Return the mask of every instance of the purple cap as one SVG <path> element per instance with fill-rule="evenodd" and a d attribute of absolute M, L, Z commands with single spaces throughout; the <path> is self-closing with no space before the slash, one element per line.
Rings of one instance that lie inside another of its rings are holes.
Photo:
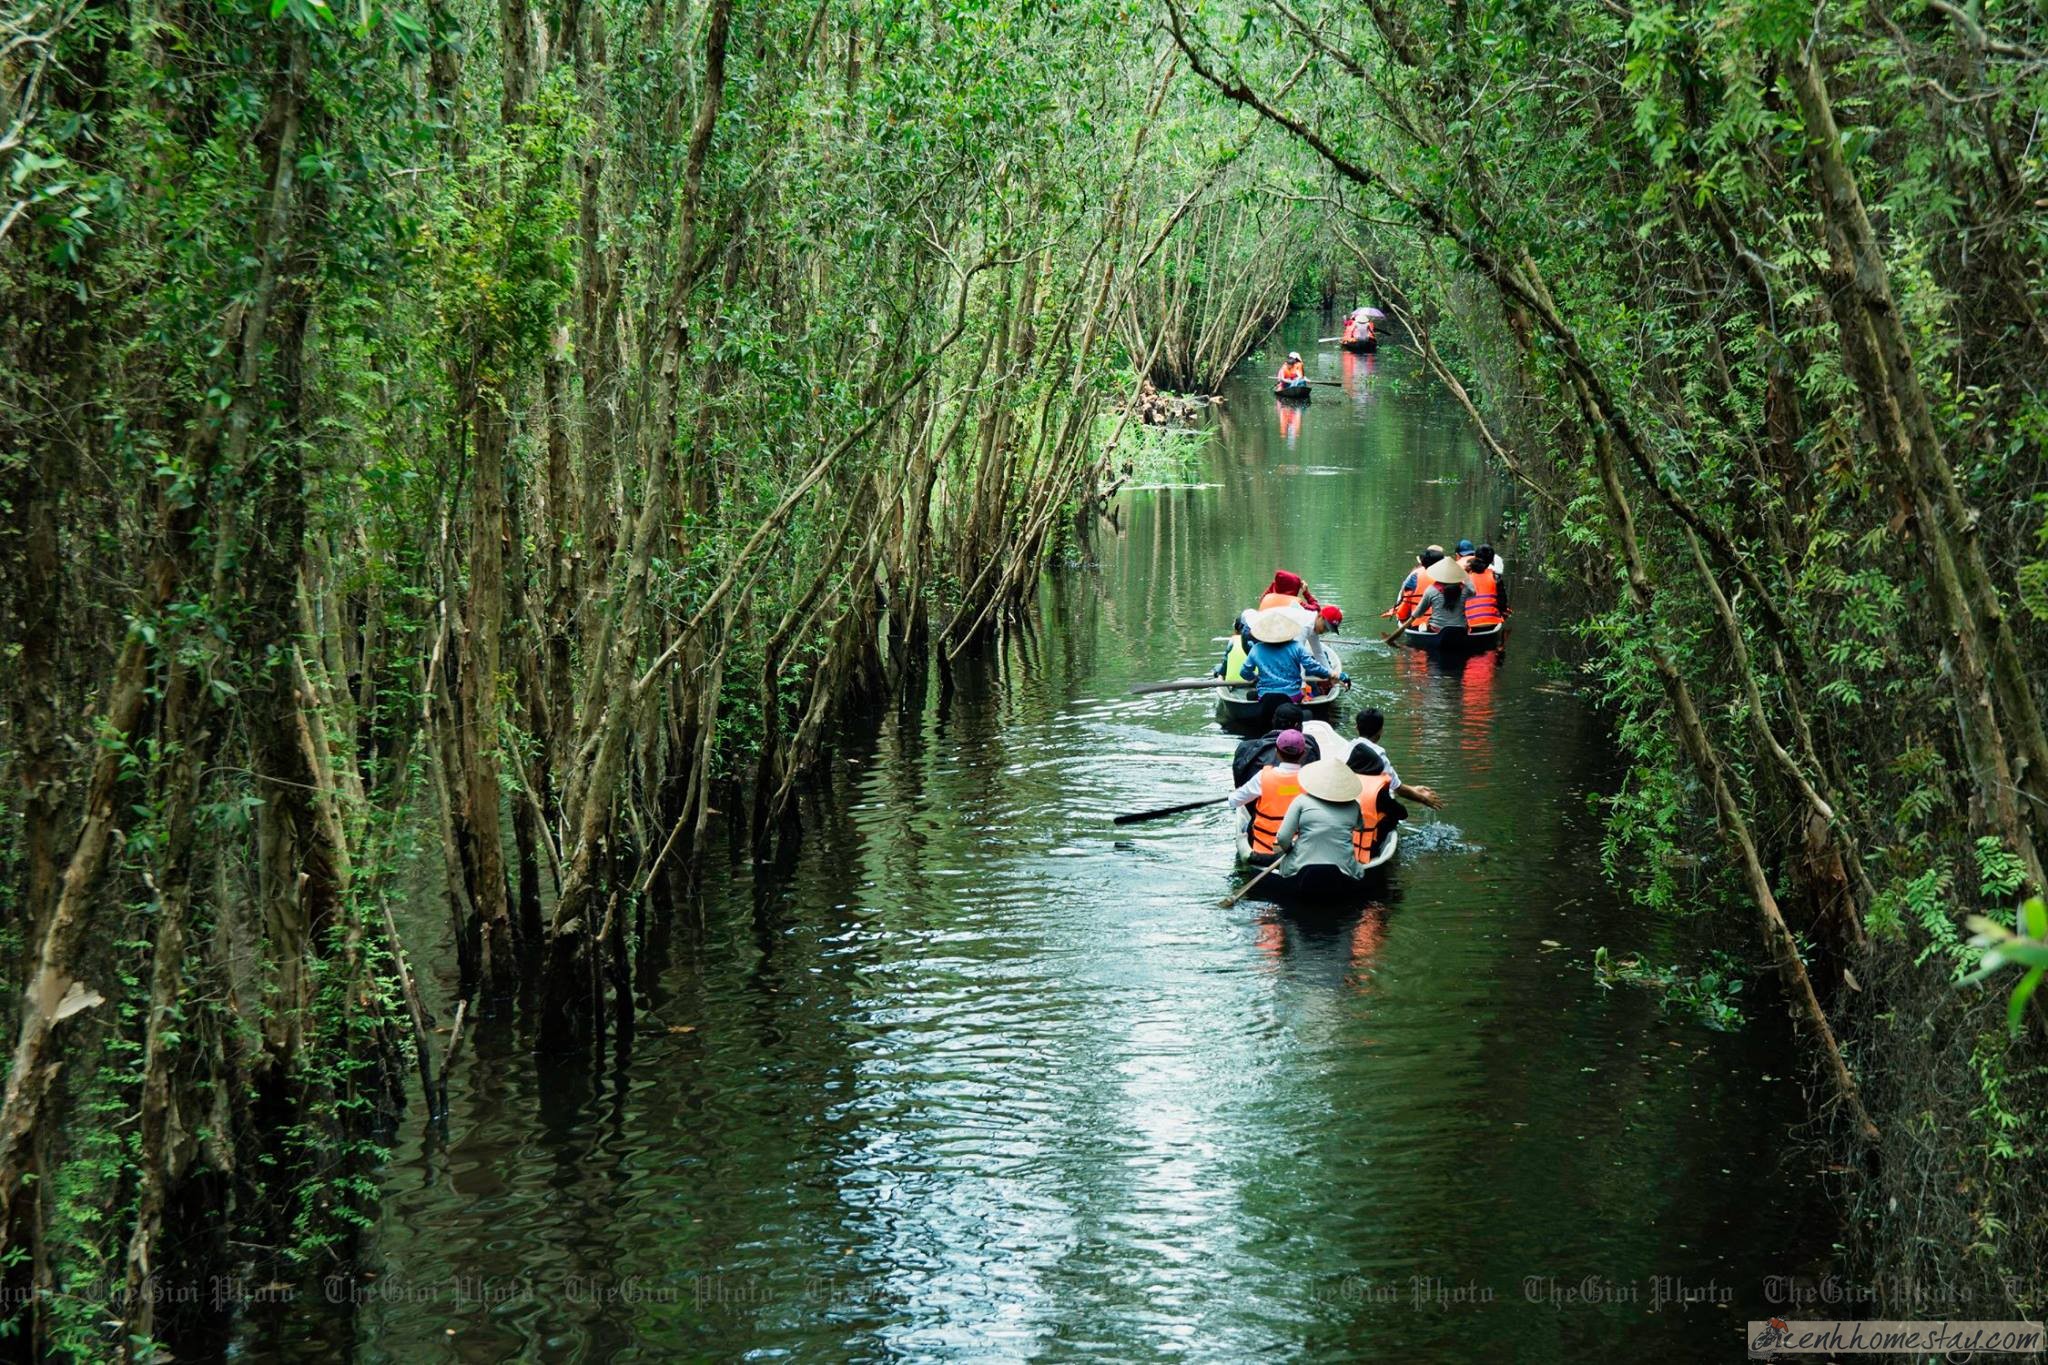
<path fill-rule="evenodd" d="M 1276 751 L 1282 755 L 1302 755 L 1306 749 L 1306 739 L 1299 729 L 1288 729 L 1280 732 L 1275 741 Z"/>

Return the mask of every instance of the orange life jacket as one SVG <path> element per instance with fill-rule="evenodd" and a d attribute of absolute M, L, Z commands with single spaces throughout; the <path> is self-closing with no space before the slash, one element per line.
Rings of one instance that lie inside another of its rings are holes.
<path fill-rule="evenodd" d="M 1490 569 L 1470 574 L 1463 603 L 1464 618 L 1468 629 L 1488 628 L 1499 625 L 1503 619 L 1498 602 L 1498 580 L 1495 572 Z"/>
<path fill-rule="evenodd" d="M 1283 381 L 1290 381 L 1302 378 L 1304 374 L 1304 368 L 1301 363 L 1289 362 L 1282 366 L 1279 377 Z"/>
<path fill-rule="evenodd" d="M 1359 800 L 1363 828 L 1353 832 L 1354 858 L 1360 862 L 1367 862 L 1371 860 L 1374 840 L 1381 818 L 1378 806 L 1380 794 L 1385 790 L 1391 779 L 1384 773 L 1362 777 L 1363 787 Z"/>
<path fill-rule="evenodd" d="M 1287 811 L 1302 792 L 1298 771 L 1282 773 L 1277 765 L 1269 765 L 1262 769 L 1260 776 L 1261 792 L 1253 806 L 1249 838 L 1251 851 L 1256 854 L 1270 854 L 1276 851 L 1276 836 Z"/>
<path fill-rule="evenodd" d="M 1419 567 L 1411 573 L 1402 586 L 1399 599 L 1394 610 L 1395 619 L 1405 623 L 1410 619 L 1426 589 L 1422 572 Z"/>
<path fill-rule="evenodd" d="M 1270 592 L 1261 597 L 1260 610 L 1269 610 L 1282 607 L 1298 608 L 1302 605 L 1299 595 Z"/>

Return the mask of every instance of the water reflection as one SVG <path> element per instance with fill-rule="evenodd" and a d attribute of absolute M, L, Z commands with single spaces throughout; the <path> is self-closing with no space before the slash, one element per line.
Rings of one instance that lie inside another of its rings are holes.
<path fill-rule="evenodd" d="M 1358 354 L 1346 351 L 1340 353 L 1344 390 L 1362 405 L 1378 401 L 1373 382 L 1377 367 L 1377 354 Z"/>
<path fill-rule="evenodd" d="M 1588 875 L 1589 795 L 1613 784 L 1601 722 L 1544 671 L 1555 649 L 1541 592 L 1520 579 L 1513 651 L 1447 666 L 1355 628 L 1342 645 L 1358 687 L 1345 709 L 1379 705 L 1403 778 L 1435 786 L 1450 804 L 1441 816 L 1415 809 L 1385 903 L 1320 923 L 1217 901 L 1233 880 L 1230 825 L 1219 807 L 1114 831 L 1109 815 L 1224 794 L 1232 740 L 1212 725 L 1206 693 L 1127 694 L 1133 683 L 1207 673 L 1224 623 L 1284 563 L 1363 626 L 1427 541 L 1499 522 L 1499 495 L 1453 406 L 1432 396 L 1397 352 L 1376 395 L 1373 358 L 1343 358 L 1350 401 L 1263 412 L 1269 367 L 1247 366 L 1199 481 L 1133 494 L 1097 544 L 1099 569 L 1048 580 L 1033 629 L 845 730 L 835 768 L 806 801 L 811 835 L 787 869 L 713 864 L 698 912 L 679 920 L 628 1051 L 595 1067 L 536 1067 L 522 1038 L 482 1036 L 453 1079 L 449 1144 L 424 1147 L 413 1123 L 387 1171 L 372 1263 L 384 1283 L 422 1285 L 457 1270 L 532 1287 L 518 1299 L 388 1297 L 362 1306 L 350 1345 L 309 1308 L 285 1334 L 293 1359 L 462 1360 L 1258 1358 L 1562 1361 L 1598 1357 L 1718 1360 L 1762 1279 L 1829 1238 L 1779 1135 L 1803 1111 L 1793 1087 L 1766 1082 L 1780 1024 L 1724 1037 L 1662 1014 L 1641 994 L 1600 991 L 1583 965 L 1594 944 L 1640 945 L 1646 926 Z M 1717 1278 L 1749 1296 L 1704 1320 L 1614 1306 L 1564 1314 L 1520 1300 L 1524 1275 Z M 1493 1285 L 1494 1304 L 1425 1312 L 1341 1289 L 1417 1277 Z M 1312 346 L 1317 319 L 1299 319 L 1273 345 Z M 440 920 L 427 903 L 411 909 L 420 942 Z"/>

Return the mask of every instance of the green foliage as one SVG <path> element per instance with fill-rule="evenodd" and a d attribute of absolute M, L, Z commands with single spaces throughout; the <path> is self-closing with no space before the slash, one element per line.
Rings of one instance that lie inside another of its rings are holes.
<path fill-rule="evenodd" d="M 2011 990 L 2008 1007 L 2008 1029 L 2016 1036 L 2020 1031 L 2027 1004 L 2048 972 L 2048 905 L 2038 896 L 2026 900 L 2019 909 L 2015 926 L 2007 926 L 1982 916 L 1971 916 L 1969 926 L 1975 933 L 1972 944 L 1983 951 L 1976 970 L 1963 978 L 1964 984 L 1976 984 L 1997 974 L 2008 965 L 2019 966 L 2023 973 Z"/>
<path fill-rule="evenodd" d="M 1119 469 L 1134 483 L 1141 486 L 1185 481 L 1200 465 L 1200 460 L 1214 433 L 1205 429 L 1149 426 L 1133 421 L 1124 424 L 1113 456 Z M 1097 441 L 1106 451 L 1108 440 L 1118 427 L 1118 418 L 1111 413 L 1096 419 Z"/>
<path fill-rule="evenodd" d="M 1597 983 L 1605 990 L 1624 983 L 1656 991 L 1662 1009 L 1685 1013 L 1710 1028 L 1726 1032 L 1741 1026 L 1744 1018 L 1736 999 L 1743 991 L 1745 972 L 1740 963 L 1723 953 L 1711 954 L 1707 965 L 1697 970 L 1653 965 L 1638 957 L 1614 958 L 1604 945 L 1595 948 L 1593 967 Z"/>

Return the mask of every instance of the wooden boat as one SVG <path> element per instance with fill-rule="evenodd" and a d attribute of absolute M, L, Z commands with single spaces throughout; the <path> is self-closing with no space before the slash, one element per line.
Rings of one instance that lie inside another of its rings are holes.
<path fill-rule="evenodd" d="M 1226 689 L 1219 692 L 1216 707 L 1216 719 L 1223 728 L 1236 733 L 1263 734 L 1266 729 L 1263 706 L 1249 690 Z M 1333 688 L 1330 692 L 1298 704 L 1309 718 L 1328 720 L 1335 714 L 1337 690 Z"/>
<path fill-rule="evenodd" d="M 1496 647 L 1504 636 L 1506 622 L 1491 627 L 1466 631 L 1459 643 L 1447 646 L 1443 635 L 1436 632 L 1407 627 L 1403 632 L 1403 641 L 1410 646 L 1427 651 L 1445 651 L 1468 654 L 1481 652 Z"/>
<path fill-rule="evenodd" d="M 1347 910 L 1384 889 L 1386 876 L 1399 848 L 1399 829 L 1390 829 L 1371 859 L 1357 873 L 1331 865 L 1313 865 L 1285 873 L 1276 872 L 1262 878 L 1247 898 L 1273 902 L 1297 910 Z M 1249 874 L 1255 870 L 1250 863 L 1249 816 L 1247 812 L 1239 816 L 1236 844 L 1240 871 Z"/>
<path fill-rule="evenodd" d="M 1371 354 L 1377 351 L 1377 338 L 1360 337 L 1340 342 L 1342 349 L 1350 352 L 1362 354 Z"/>
<path fill-rule="evenodd" d="M 1276 382 L 1274 392 L 1276 398 L 1295 401 L 1308 401 L 1312 394 L 1312 385 L 1305 379 L 1288 382 Z"/>
<path fill-rule="evenodd" d="M 1265 733 L 1264 709 L 1251 689 L 1247 687 L 1242 689 L 1226 688 L 1218 690 L 1215 711 L 1216 721 L 1227 731 L 1255 735 Z M 1332 684 L 1330 690 L 1299 704 L 1309 719 L 1327 721 L 1334 715 L 1340 689 Z M 1333 674 L 1341 674 L 1344 668 L 1335 649 L 1327 649 L 1327 662 Z"/>

